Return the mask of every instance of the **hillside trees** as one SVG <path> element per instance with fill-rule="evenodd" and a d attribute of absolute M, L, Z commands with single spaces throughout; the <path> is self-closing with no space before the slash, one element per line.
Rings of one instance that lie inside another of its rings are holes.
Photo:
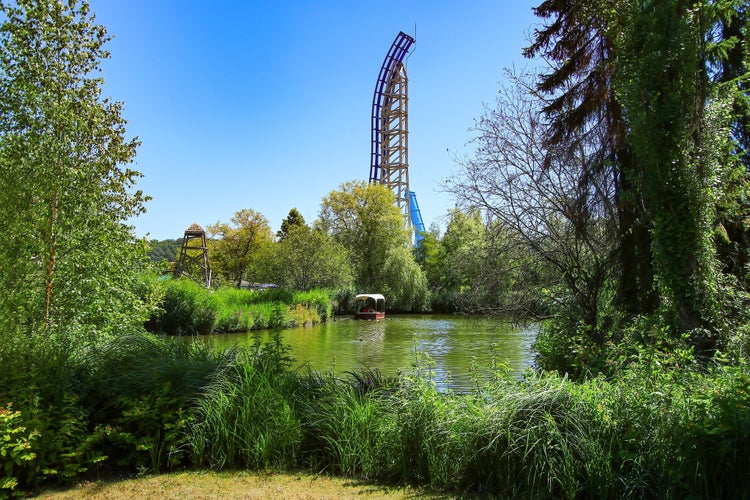
<path fill-rule="evenodd" d="M 133 160 L 139 142 L 127 138 L 121 104 L 101 96 L 100 62 L 110 56 L 104 47 L 109 38 L 104 27 L 96 24 L 86 1 L 20 0 L 0 3 L 3 20 L 0 29 L 0 164 L 0 219 L 7 237 L 0 249 L 0 329 L 5 333 L 22 330 L 33 335 L 75 330 L 84 324 L 92 335 L 142 321 L 146 312 L 137 297 L 135 271 L 142 264 L 145 248 L 137 244 L 126 221 L 142 212 L 146 197 L 133 187 L 140 174 L 127 167 Z"/>
<path fill-rule="evenodd" d="M 149 241 L 149 250 L 148 254 L 149 258 L 152 262 L 159 262 L 163 261 L 174 262 L 177 258 L 183 242 L 183 238 L 174 238 L 176 239 L 157 240 L 153 239 Z"/>

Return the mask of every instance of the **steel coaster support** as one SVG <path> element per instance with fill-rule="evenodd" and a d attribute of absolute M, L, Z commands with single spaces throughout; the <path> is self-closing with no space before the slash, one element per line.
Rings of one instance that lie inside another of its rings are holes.
<path fill-rule="evenodd" d="M 417 200 L 416 194 L 414 191 L 410 191 L 410 211 L 411 221 L 414 231 L 414 247 L 418 246 L 421 241 L 424 237 L 423 234 L 426 231 Z"/>
<path fill-rule="evenodd" d="M 414 42 L 412 37 L 401 31 L 394 41 L 383 63 L 378 78 L 373 99 L 371 123 L 371 150 L 370 183 L 378 182 L 387 185 L 395 195 L 397 205 L 404 215 L 407 224 L 411 224 L 408 167 L 408 80 L 403 60 Z"/>

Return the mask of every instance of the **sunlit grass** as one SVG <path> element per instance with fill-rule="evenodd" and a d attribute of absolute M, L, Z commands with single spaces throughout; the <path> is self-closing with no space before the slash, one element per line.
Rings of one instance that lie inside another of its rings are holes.
<path fill-rule="evenodd" d="M 194 471 L 142 477 L 84 482 L 73 488 L 59 489 L 46 489 L 37 493 L 33 498 L 55 500 L 140 498 L 269 498 L 306 499 L 310 498 L 327 499 L 352 498 L 387 499 L 446 498 L 445 494 L 438 494 L 411 487 L 376 484 L 347 478 L 311 473 L 306 471 L 292 472 L 268 472 L 240 471 L 226 472 Z"/>

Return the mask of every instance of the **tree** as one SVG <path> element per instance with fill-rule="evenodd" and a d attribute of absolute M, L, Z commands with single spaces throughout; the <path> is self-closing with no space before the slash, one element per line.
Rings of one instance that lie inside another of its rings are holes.
<path fill-rule="evenodd" d="M 296 208 L 292 208 L 289 213 L 287 217 L 282 221 L 281 226 L 279 230 L 276 235 L 279 240 L 283 240 L 287 235 L 293 228 L 305 225 L 305 221 L 303 216 L 299 212 Z"/>
<path fill-rule="evenodd" d="M 270 254 L 268 266 L 273 271 L 269 280 L 287 288 L 301 290 L 309 290 L 315 288 L 342 288 L 351 285 L 353 280 L 347 251 L 343 246 L 332 240 L 328 234 L 318 229 L 313 229 L 303 223 L 298 225 L 291 225 L 287 227 L 283 239 L 274 244 L 274 249 Z"/>
<path fill-rule="evenodd" d="M 267 220 L 263 215 L 251 209 L 242 209 L 234 214 L 230 224 L 218 222 L 207 227 L 208 231 L 215 240 L 209 253 L 212 269 L 216 270 L 239 287 L 244 279 L 252 281 L 263 272 L 257 264 L 263 262 L 263 252 L 267 251 L 272 241 L 272 233 Z"/>
<path fill-rule="evenodd" d="M 84 324 L 91 335 L 142 322 L 147 312 L 137 297 L 137 271 L 144 262 L 145 244 L 137 244 L 127 221 L 143 212 L 147 197 L 133 188 L 139 173 L 125 166 L 132 163 L 139 142 L 127 138 L 121 104 L 101 97 L 103 81 L 99 75 L 101 61 L 110 56 L 104 47 L 109 38 L 104 27 L 97 25 L 86 1 L 20 0 L 0 3 L 4 18 L 0 31 L 0 187 L 0 218 L 7 236 L 0 250 L 0 287 L 0 326 L 4 331 L 57 332 L 78 330 Z"/>
<path fill-rule="evenodd" d="M 411 238 L 400 210 L 396 207 L 392 192 L 382 184 L 370 184 L 360 181 L 352 181 L 342 185 L 338 191 L 333 191 L 323 199 L 316 227 L 330 234 L 333 239 L 345 248 L 350 256 L 357 286 L 363 291 L 381 291 L 389 294 L 389 307 L 410 311 L 423 306 L 426 299 L 426 281 L 411 252 Z M 404 258 L 403 248 L 408 249 L 409 259 Z M 413 300 L 422 301 L 416 304 Z"/>
<path fill-rule="evenodd" d="M 542 113 L 549 121 L 543 134 L 548 161 L 554 161 L 564 154 L 576 162 L 585 159 L 586 163 L 575 167 L 578 177 L 577 214 L 589 213 L 590 193 L 596 183 L 612 184 L 612 206 L 616 207 L 617 234 L 616 247 L 619 266 L 617 300 L 628 315 L 648 314 L 654 311 L 658 303 L 654 288 L 648 215 L 638 200 L 635 159 L 628 137 L 628 127 L 621 104 L 611 84 L 617 67 L 611 12 L 627 8 L 625 0 L 604 4 L 580 0 L 544 0 L 534 11 L 537 16 L 548 21 L 537 31 L 532 44 L 523 51 L 526 57 L 541 56 L 547 64 L 546 72 L 539 75 L 533 87 L 544 99 Z"/>
<path fill-rule="evenodd" d="M 586 202 L 581 204 L 580 175 L 588 164 L 586 149 L 580 149 L 575 157 L 568 154 L 549 155 L 543 118 L 543 101 L 528 92 L 528 83 L 515 77 L 498 95 L 496 105 L 487 109 L 476 125 L 475 151 L 474 157 L 460 164 L 460 171 L 447 181 L 446 188 L 466 207 L 482 210 L 493 224 L 485 237 L 488 244 L 473 246 L 483 250 L 480 261 L 490 262 L 503 270 L 492 273 L 475 263 L 474 276 L 483 279 L 490 275 L 499 280 L 501 274 L 509 275 L 512 282 L 520 276 L 527 276 L 529 289 L 539 289 L 539 266 L 528 265 L 529 258 L 540 262 L 548 269 L 546 286 L 573 326 L 582 322 L 588 335 L 599 344 L 603 342 L 599 328 L 599 299 L 612 264 L 612 179 L 605 177 L 592 177 L 586 193 Z M 474 251 L 471 247 L 457 253 L 456 263 L 471 262 L 469 255 Z M 442 243 L 446 256 L 456 251 L 448 236 L 449 228 Z M 529 304 L 527 293 L 521 293 L 511 281 L 503 288 L 525 298 L 524 303 Z M 518 267 L 507 266 L 509 262 L 517 263 Z M 457 282 L 453 285 L 464 286 L 469 284 Z"/>
<path fill-rule="evenodd" d="M 355 274 L 355 282 L 364 290 L 376 290 L 382 283 L 381 279 L 386 257 L 390 248 L 402 245 L 408 245 L 410 240 L 401 214 L 395 204 L 392 192 L 385 186 L 377 184 L 368 184 L 362 181 L 352 181 L 342 185 L 338 191 L 332 191 L 322 202 L 317 226 L 327 232 L 350 253 Z"/>
<path fill-rule="evenodd" d="M 444 236 L 441 241 L 442 280 L 443 286 L 453 293 L 461 293 L 470 289 L 482 271 L 482 264 L 485 258 L 486 242 L 486 232 L 481 213 L 478 209 L 470 209 L 465 212 L 454 208 L 449 214 L 449 219 Z"/>
<path fill-rule="evenodd" d="M 717 324 L 718 314 L 717 263 L 713 232 L 717 202 L 724 188 L 720 181 L 727 158 L 726 154 L 729 135 L 729 108 L 710 92 L 707 63 L 707 44 L 708 28 L 713 25 L 712 12 L 721 7 L 722 1 L 698 3 L 680 0 L 667 0 L 659 2 L 636 2 L 620 16 L 619 36 L 617 40 L 620 64 L 615 83 L 619 98 L 627 111 L 631 140 L 637 157 L 640 192 L 652 222 L 652 253 L 659 291 L 670 312 L 675 314 L 680 331 L 712 330 Z M 711 341 L 700 334 L 693 340 L 701 344 Z"/>

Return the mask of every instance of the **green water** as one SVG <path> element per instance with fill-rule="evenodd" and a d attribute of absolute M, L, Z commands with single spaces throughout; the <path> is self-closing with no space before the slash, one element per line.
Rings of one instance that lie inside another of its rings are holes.
<path fill-rule="evenodd" d="M 505 323 L 492 320 L 443 315 L 405 315 L 387 317 L 384 321 L 357 321 L 347 318 L 340 318 L 320 325 L 289 329 L 282 332 L 282 341 L 291 347 L 291 354 L 297 365 L 306 364 L 318 372 L 333 371 L 338 374 L 363 368 L 378 369 L 385 375 L 394 375 L 400 372 L 408 373 L 413 370 L 417 358 L 426 363 L 434 374 L 433 379 L 441 389 L 468 390 L 472 385 L 472 366 L 485 374 L 493 361 L 506 364 L 513 374 L 519 375 L 533 363 L 532 344 L 537 333 L 533 327 L 521 329 L 513 328 Z M 266 341 L 270 333 L 249 332 L 236 334 L 201 336 L 202 341 L 217 349 L 251 343 L 259 336 Z"/>

